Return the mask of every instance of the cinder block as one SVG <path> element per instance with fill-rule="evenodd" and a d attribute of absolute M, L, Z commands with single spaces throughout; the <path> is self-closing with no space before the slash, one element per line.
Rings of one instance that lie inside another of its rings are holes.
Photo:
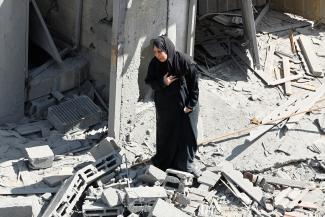
<path fill-rule="evenodd" d="M 61 132 L 64 133 L 70 130 L 76 129 L 80 129 L 82 130 L 87 129 L 91 126 L 96 124 L 100 122 L 102 113 L 101 109 L 87 96 L 80 96 L 76 98 L 68 101 L 63 102 L 58 105 L 52 106 L 48 108 L 47 118 L 56 129 Z"/>
<path fill-rule="evenodd" d="M 112 207 L 117 206 L 122 204 L 122 198 L 120 198 L 119 190 L 120 192 L 120 190 L 112 188 L 108 188 L 103 190 L 101 198 L 102 198 L 102 201 L 110 207 Z"/>
<path fill-rule="evenodd" d="M 97 179 L 106 174 L 112 173 L 121 163 L 121 156 L 116 153 L 111 153 L 113 154 L 108 155 L 85 167 L 77 171 L 75 175 L 66 180 L 49 204 L 44 212 L 43 217 L 57 217 L 70 216 L 76 204 L 85 190 L 87 186 L 93 182 Z M 69 198 L 69 200 L 66 199 Z"/>
<path fill-rule="evenodd" d="M 160 198 L 167 198 L 167 194 L 165 189 L 163 187 L 157 186 L 153 186 L 155 187 L 141 187 L 125 188 L 126 196 L 127 200 L 128 208 L 129 211 L 134 213 L 145 212 L 149 212 L 157 199 Z"/>
<path fill-rule="evenodd" d="M 50 147 L 47 145 L 43 145 L 45 146 L 39 146 L 28 148 L 25 149 L 27 154 L 27 157 L 29 161 L 30 165 L 33 169 L 42 169 L 51 167 L 53 163 L 54 158 L 54 154 Z"/>
<path fill-rule="evenodd" d="M 82 208 L 83 216 L 86 217 L 115 217 L 123 214 L 124 208 L 123 210 L 123 206 L 109 207 L 108 207 L 104 204 L 97 202 L 93 202 L 86 200 L 83 205 Z"/>
<path fill-rule="evenodd" d="M 165 201 L 161 199 L 158 199 L 154 205 L 152 210 L 149 214 L 148 217 L 187 217 L 191 217 L 185 213 L 177 208 L 172 204 L 168 203 Z"/>

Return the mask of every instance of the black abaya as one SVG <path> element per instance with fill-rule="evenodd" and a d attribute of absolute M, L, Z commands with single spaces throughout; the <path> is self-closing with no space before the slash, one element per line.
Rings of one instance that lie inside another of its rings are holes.
<path fill-rule="evenodd" d="M 195 155 L 197 148 L 197 136 L 198 104 L 198 97 L 199 93 L 198 84 L 198 78 L 196 64 L 187 56 L 175 50 L 173 43 L 166 36 L 160 36 L 154 45 L 163 50 L 167 53 L 168 60 L 162 63 L 155 56 L 151 61 L 148 68 L 148 73 L 145 81 L 154 89 L 154 98 L 156 109 L 157 128 L 156 139 L 156 154 L 152 160 L 154 165 L 163 170 L 170 168 L 186 171 L 190 171 Z M 176 76 L 178 79 L 168 86 L 164 86 L 163 77 L 166 73 Z M 186 113 L 183 111 L 185 106 L 192 109 L 192 112 Z"/>

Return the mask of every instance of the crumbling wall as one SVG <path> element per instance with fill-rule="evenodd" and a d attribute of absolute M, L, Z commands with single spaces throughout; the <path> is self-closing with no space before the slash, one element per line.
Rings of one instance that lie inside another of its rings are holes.
<path fill-rule="evenodd" d="M 27 57 L 28 23 L 28 5 L 29 1 L 23 0 L 5 0 L 0 2 L 0 100 L 1 98 L 0 107 L 0 123 L 13 122 L 17 121 L 24 116 L 24 112 L 25 82 L 25 78 L 27 69 Z"/>
<path fill-rule="evenodd" d="M 274 9 L 286 12 L 288 12 L 296 14 L 312 20 L 320 20 L 321 18 L 325 18 L 325 0 L 273 0 L 271 5 Z"/>
<path fill-rule="evenodd" d="M 112 18 L 113 14 L 112 10 L 113 4 L 113 0 L 83 0 L 83 2 L 81 36 L 81 46 L 83 54 L 90 62 L 90 78 L 95 81 L 97 89 L 101 90 L 104 87 L 103 91 L 101 92 L 105 99 L 108 100 L 109 90 L 109 76 L 110 66 L 111 50 L 110 52 L 111 44 Z M 75 19 L 77 11 L 77 0 L 65 1 L 67 0 L 58 0 L 54 1 L 50 0 L 38 0 L 37 2 L 48 25 L 55 32 L 57 37 L 72 44 L 74 43 L 75 31 Z"/>

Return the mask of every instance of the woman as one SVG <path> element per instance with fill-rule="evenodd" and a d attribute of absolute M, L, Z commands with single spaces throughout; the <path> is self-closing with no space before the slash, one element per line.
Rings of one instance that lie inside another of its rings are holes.
<path fill-rule="evenodd" d="M 198 85 L 198 77 L 196 65 L 189 57 L 182 53 L 175 51 L 175 47 L 171 40 L 165 36 L 161 36 L 153 41 L 153 47 L 154 57 L 151 61 L 148 68 L 148 73 L 145 82 L 151 86 L 154 91 L 154 98 L 156 109 L 157 128 L 156 141 L 156 154 L 152 159 L 152 163 L 159 168 L 163 170 L 171 168 L 192 173 L 196 176 L 200 176 L 200 171 L 195 167 L 193 163 L 197 149 L 197 131 L 196 127 L 198 118 L 198 112 L 199 108 L 198 103 L 199 90 Z"/>

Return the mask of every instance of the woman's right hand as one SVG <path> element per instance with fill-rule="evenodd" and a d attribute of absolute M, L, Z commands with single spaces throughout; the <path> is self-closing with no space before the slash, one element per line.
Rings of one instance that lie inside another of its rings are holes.
<path fill-rule="evenodd" d="M 166 73 L 163 78 L 164 83 L 167 87 L 168 86 L 172 83 L 178 79 L 176 76 L 169 75 L 169 73 Z"/>

